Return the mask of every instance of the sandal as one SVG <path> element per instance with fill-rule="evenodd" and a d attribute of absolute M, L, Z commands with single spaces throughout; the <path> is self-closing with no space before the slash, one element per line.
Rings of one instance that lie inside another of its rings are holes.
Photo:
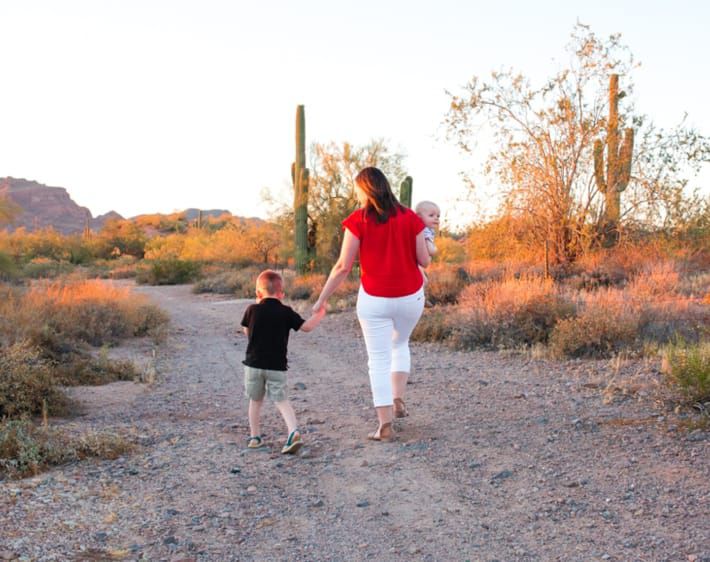
<path fill-rule="evenodd" d="M 264 445 L 263 440 L 261 436 L 250 436 L 247 441 L 247 447 L 253 449 L 260 448 Z"/>
<path fill-rule="evenodd" d="M 409 416 L 404 400 L 400 398 L 394 398 L 393 402 L 393 406 L 394 416 L 397 418 L 403 418 Z"/>
<path fill-rule="evenodd" d="M 379 426 L 378 430 L 367 435 L 368 440 L 377 441 L 388 442 L 394 440 L 395 436 L 391 421 Z"/>
<path fill-rule="evenodd" d="M 290 433 L 288 437 L 286 442 L 281 451 L 282 454 L 293 454 L 297 452 L 303 444 L 303 442 L 298 428 Z"/>

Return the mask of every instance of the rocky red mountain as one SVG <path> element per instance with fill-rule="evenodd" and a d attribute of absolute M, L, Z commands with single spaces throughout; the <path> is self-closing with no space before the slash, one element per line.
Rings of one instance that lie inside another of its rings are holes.
<path fill-rule="evenodd" d="M 22 227 L 29 231 L 50 227 L 63 234 L 81 233 L 87 227 L 95 231 L 100 230 L 109 219 L 124 219 L 121 215 L 113 211 L 94 217 L 88 208 L 78 205 L 71 197 L 64 187 L 51 187 L 37 182 L 18 178 L 6 177 L 0 179 L 0 198 L 6 197 L 22 210 L 14 218 L 13 223 L 4 227 L 12 231 Z M 232 215 L 227 210 L 203 210 L 201 215 L 217 217 L 225 214 Z M 187 221 L 196 220 L 199 213 L 198 209 L 188 209 L 183 213 Z"/>

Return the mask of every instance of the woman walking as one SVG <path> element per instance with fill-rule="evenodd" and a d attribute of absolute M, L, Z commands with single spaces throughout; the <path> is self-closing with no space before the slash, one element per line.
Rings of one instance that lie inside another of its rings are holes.
<path fill-rule="evenodd" d="M 324 307 L 329 297 L 348 275 L 357 256 L 360 260 L 361 280 L 357 303 L 357 314 L 363 333 L 368 354 L 368 368 L 373 400 L 379 424 L 376 431 L 368 435 L 369 440 L 390 441 L 394 435 L 392 424 L 393 417 L 407 416 L 404 394 L 410 370 L 409 338 L 422 313 L 424 305 L 423 276 L 418 266 L 428 267 L 430 260 L 424 237 L 424 223 L 415 213 L 398 202 L 384 174 L 373 166 L 362 170 L 355 179 L 356 196 L 361 207 L 342 222 L 345 231 L 340 254 L 313 308 L 314 314 Z"/>

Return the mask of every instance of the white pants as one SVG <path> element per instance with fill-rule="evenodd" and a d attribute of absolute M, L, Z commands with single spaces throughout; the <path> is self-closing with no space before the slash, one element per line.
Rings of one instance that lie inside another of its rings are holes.
<path fill-rule="evenodd" d="M 357 303 L 357 314 L 363 333 L 368 354 L 368 367 L 374 405 L 375 407 L 393 405 L 393 397 L 391 372 L 410 372 L 411 363 L 409 345 L 409 338 L 423 311 L 425 301 L 423 288 L 410 295 L 392 298 L 371 296 L 360 287 Z"/>

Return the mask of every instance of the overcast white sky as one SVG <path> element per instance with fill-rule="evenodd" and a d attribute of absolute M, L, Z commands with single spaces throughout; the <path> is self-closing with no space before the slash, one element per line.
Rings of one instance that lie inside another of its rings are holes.
<path fill-rule="evenodd" d="M 703 0 L 490 1 L 431 0 L 286 1 L 186 0 L 0 0 L 0 176 L 20 177 L 67 188 L 75 201 L 96 215 L 113 209 L 126 216 L 188 208 L 223 208 L 241 216 L 265 216 L 267 211 L 259 196 L 263 187 L 285 191 L 290 184 L 296 104 L 306 104 L 307 142 L 349 141 L 357 145 L 380 136 L 407 155 L 406 167 L 414 179 L 414 198 L 439 200 L 449 223 L 465 222 L 466 207 L 455 202 L 465 191 L 457 172 L 477 165 L 442 140 L 441 122 L 449 104 L 445 89 L 456 91 L 473 75 L 485 76 L 499 67 L 512 67 L 539 81 L 553 74 L 576 20 L 589 25 L 600 38 L 618 31 L 642 65 L 635 73 L 637 107 L 661 126 L 672 127 L 688 112 L 689 122 L 710 135 L 710 118 L 707 34 L 710 12 Z M 708 168 L 694 183 L 708 185 Z"/>

